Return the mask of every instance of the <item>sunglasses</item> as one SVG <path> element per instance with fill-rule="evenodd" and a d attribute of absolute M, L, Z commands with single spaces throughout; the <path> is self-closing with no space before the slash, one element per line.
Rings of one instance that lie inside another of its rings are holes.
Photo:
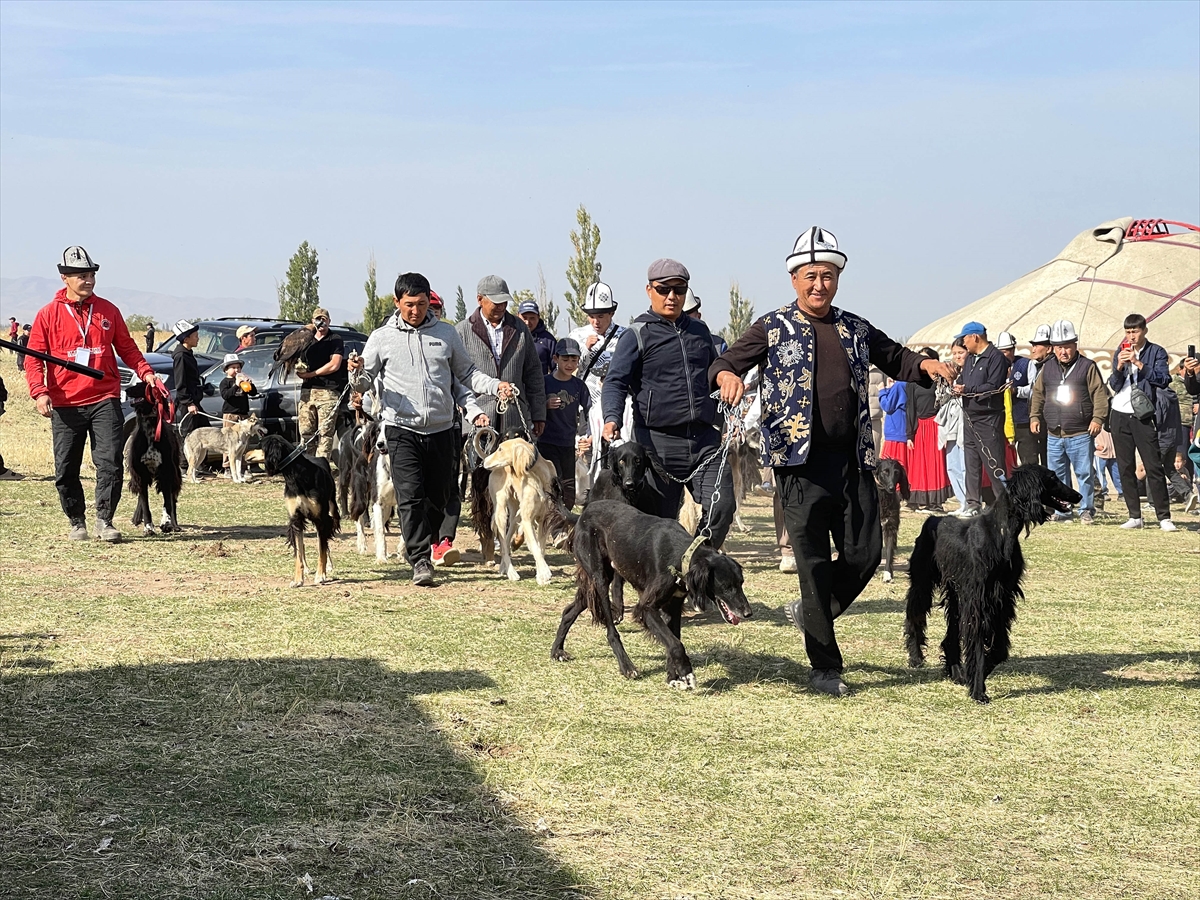
<path fill-rule="evenodd" d="M 678 298 L 685 298 L 688 286 L 667 285 L 661 284 L 652 284 L 651 287 L 659 296 L 666 297 L 673 293 Z"/>

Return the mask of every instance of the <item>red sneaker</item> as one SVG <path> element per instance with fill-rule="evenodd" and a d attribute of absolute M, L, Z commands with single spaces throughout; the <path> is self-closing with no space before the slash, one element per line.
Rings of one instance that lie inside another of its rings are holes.
<path fill-rule="evenodd" d="M 451 566 L 457 563 L 460 559 L 460 551 L 453 547 L 450 539 L 444 539 L 432 549 L 432 561 L 435 566 Z"/>

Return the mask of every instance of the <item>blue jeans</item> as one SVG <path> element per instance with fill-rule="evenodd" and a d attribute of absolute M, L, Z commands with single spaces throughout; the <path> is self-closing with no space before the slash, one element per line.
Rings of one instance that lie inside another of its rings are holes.
<path fill-rule="evenodd" d="M 1097 456 L 1095 462 L 1098 475 L 1097 483 L 1100 493 L 1107 493 L 1107 485 L 1111 485 L 1119 495 L 1123 493 L 1116 459 L 1104 459 Z"/>
<path fill-rule="evenodd" d="M 956 441 L 948 441 L 945 448 L 945 456 L 947 472 L 953 492 L 961 507 L 966 507 L 965 463 L 963 449 L 960 443 Z"/>
<path fill-rule="evenodd" d="M 1094 440 L 1090 434 L 1085 433 L 1081 435 L 1066 437 L 1048 435 L 1047 446 L 1047 455 L 1048 465 L 1066 485 L 1071 485 L 1071 471 L 1074 471 L 1078 490 L 1082 497 L 1079 507 L 1081 512 L 1094 513 L 1094 494 L 1095 478 L 1093 469 L 1094 447 Z"/>

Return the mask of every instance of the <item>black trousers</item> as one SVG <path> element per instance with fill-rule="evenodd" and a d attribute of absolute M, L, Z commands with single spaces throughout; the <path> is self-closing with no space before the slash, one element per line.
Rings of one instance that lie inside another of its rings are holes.
<path fill-rule="evenodd" d="M 575 448 L 538 443 L 537 447 L 542 456 L 551 461 L 555 468 L 563 493 L 564 505 L 569 509 L 574 508 L 576 497 L 575 462 Z"/>
<path fill-rule="evenodd" d="M 1155 423 L 1142 421 L 1134 415 L 1113 410 L 1110 415 L 1109 425 L 1121 480 L 1123 486 L 1137 484 L 1135 450 L 1141 457 L 1146 474 L 1147 494 L 1159 521 L 1170 518 L 1170 506 L 1167 486 Z M 1130 518 L 1141 518 L 1142 514 L 1136 490 L 1124 490 L 1123 492 Z"/>
<path fill-rule="evenodd" d="M 697 423 L 668 430 L 634 428 L 634 439 L 655 454 L 665 470 L 677 478 L 684 478 L 695 470 L 696 466 L 720 446 L 721 436 L 715 427 Z M 721 460 L 717 457 L 688 483 L 694 498 L 701 504 L 703 511 L 697 528 L 710 528 L 712 545 L 719 549 L 723 544 L 733 520 L 737 505 L 733 493 L 732 464 L 728 459 L 719 477 L 720 496 L 716 508 L 712 508 L 712 496 L 718 485 L 717 478 Z M 662 497 L 659 515 L 665 518 L 677 519 L 681 505 L 684 485 L 650 471 L 649 476 Z"/>
<path fill-rule="evenodd" d="M 965 479 L 967 507 L 978 509 L 982 503 L 982 473 L 986 464 L 994 493 L 998 495 L 1005 480 L 1006 439 L 1004 433 L 1004 413 L 983 416 L 964 414 L 963 431 L 964 435 Z"/>
<path fill-rule="evenodd" d="M 111 523 L 121 497 L 123 474 L 123 419 L 119 399 L 114 398 L 89 405 L 74 407 L 53 407 L 51 419 L 56 475 L 55 482 L 63 511 L 73 523 L 85 521 L 86 506 L 80 471 L 85 443 L 90 437 L 93 462 L 96 470 L 95 511 L 97 520 Z"/>
<path fill-rule="evenodd" d="M 453 455 L 455 451 L 454 429 L 427 435 L 390 425 L 384 429 L 392 468 L 393 482 L 407 559 L 413 564 L 422 559 L 430 560 L 432 539 L 439 533 L 448 497 L 455 488 L 454 481 Z"/>
<path fill-rule="evenodd" d="M 1046 466 L 1046 448 L 1047 444 L 1045 428 L 1035 436 L 1030 430 L 1029 424 L 1014 423 L 1016 449 L 1018 465 L 1033 463 Z"/>
<path fill-rule="evenodd" d="M 776 489 L 781 499 L 785 523 L 797 564 L 800 588 L 802 619 L 807 654 L 813 669 L 843 670 L 843 659 L 834 634 L 834 620 L 855 600 L 870 581 L 880 563 L 882 544 L 877 491 L 872 474 L 861 472 L 855 452 L 813 449 L 804 465 L 775 468 Z M 831 560 L 830 538 L 839 555 L 836 561 Z"/>
<path fill-rule="evenodd" d="M 460 425 L 457 424 L 451 428 L 454 451 L 452 462 L 452 479 L 445 504 L 443 517 L 436 535 L 439 542 L 445 538 L 453 544 L 461 515 L 462 497 L 460 490 L 460 481 L 462 465 L 462 454 L 464 439 Z"/>

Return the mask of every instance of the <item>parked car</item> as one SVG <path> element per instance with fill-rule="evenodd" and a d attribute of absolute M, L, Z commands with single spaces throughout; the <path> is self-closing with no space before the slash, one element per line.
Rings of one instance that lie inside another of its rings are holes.
<path fill-rule="evenodd" d="M 242 371 L 256 386 L 259 395 L 250 397 L 250 413 L 256 414 L 268 433 L 279 434 L 293 442 L 299 440 L 298 411 L 300 392 L 303 382 L 298 376 L 281 371 L 272 376 L 269 371 L 274 364 L 272 347 L 255 348 L 238 354 L 243 361 Z M 219 423 L 223 401 L 219 393 L 219 387 L 226 374 L 219 363 L 202 373 L 204 397 L 200 408 Z M 354 422 L 348 403 L 343 402 L 337 429 L 339 433 Z M 361 353 L 365 340 L 345 339 L 346 352 L 356 351 Z"/>
<path fill-rule="evenodd" d="M 253 318 L 216 318 L 192 322 L 199 327 L 199 343 L 193 351 L 202 372 L 211 365 L 220 363 L 225 354 L 238 351 L 237 329 L 245 324 L 257 330 L 255 348 L 267 346 L 273 349 L 288 333 L 306 324 L 288 320 Z M 345 326 L 331 326 L 331 332 L 347 342 L 347 353 L 352 341 L 358 341 L 359 350 L 368 336 L 356 330 Z M 179 343 L 177 337 L 171 334 L 155 348 L 158 353 L 170 355 Z"/>
<path fill-rule="evenodd" d="M 271 433 L 278 433 L 294 441 L 298 439 L 297 411 L 301 381 L 294 375 L 285 383 L 279 381 L 279 376 L 269 379 L 267 374 L 274 361 L 272 357 L 283 336 L 299 327 L 303 323 L 275 320 L 247 319 L 217 319 L 199 321 L 201 341 L 194 351 L 204 382 L 206 396 L 200 407 L 220 424 L 222 403 L 218 389 L 224 374 L 221 364 L 226 353 L 237 351 L 236 328 L 246 324 L 256 327 L 257 339 L 254 347 L 238 354 L 244 361 L 243 371 L 255 382 L 262 396 L 251 399 L 251 411 L 257 413 Z M 166 386 L 174 393 L 173 360 L 168 353 L 176 347 L 177 339 L 174 335 L 160 344 L 156 352 L 144 354 L 146 359 Z M 122 405 L 125 438 L 131 433 L 136 423 L 132 408 L 125 398 L 124 389 L 134 381 L 134 373 L 122 364 L 118 367 L 122 388 Z M 331 331 L 343 339 L 347 355 L 352 351 L 362 352 L 367 336 L 359 331 L 343 326 L 333 326 Z M 220 348 L 218 353 L 201 354 L 201 348 Z M 182 418 L 184 412 L 177 412 L 177 421 Z M 338 423 L 340 431 L 345 423 Z"/>

